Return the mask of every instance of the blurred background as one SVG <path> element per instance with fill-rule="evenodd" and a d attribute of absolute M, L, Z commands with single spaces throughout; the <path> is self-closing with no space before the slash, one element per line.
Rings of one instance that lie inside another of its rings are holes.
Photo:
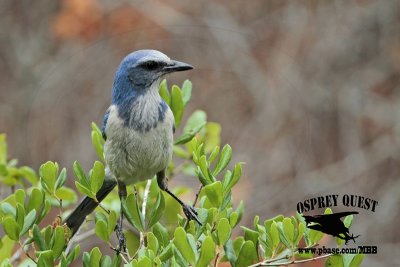
<path fill-rule="evenodd" d="M 234 195 L 236 201 L 243 199 L 246 205 L 244 224 L 251 225 L 254 214 L 259 214 L 262 220 L 281 214 L 289 216 L 295 214 L 297 202 L 316 196 L 331 194 L 354 194 L 372 198 L 380 202 L 375 212 L 358 210 L 351 232 L 361 235 L 356 244 L 378 245 L 378 255 L 367 256 L 363 266 L 399 266 L 400 220 L 400 1 L 283 1 L 279 0 L 227 1 L 160 1 L 50 0 L 22 1 L 0 0 L 0 131 L 7 134 L 11 156 L 37 169 L 40 164 L 48 160 L 56 161 L 70 170 L 74 160 L 78 160 L 88 169 L 96 158 L 90 139 L 90 122 L 100 123 L 109 104 L 114 73 L 121 59 L 128 53 L 137 49 L 150 48 L 160 50 L 173 58 L 193 64 L 196 70 L 169 76 L 169 85 L 189 78 L 195 86 L 187 114 L 196 109 L 206 110 L 209 120 L 222 124 L 223 143 L 230 143 L 234 150 L 234 160 L 246 162 L 243 177 Z M 185 184 L 197 189 L 196 183 L 181 175 L 173 181 L 173 185 Z M 321 262 L 313 262 L 314 266 L 321 266 Z"/>

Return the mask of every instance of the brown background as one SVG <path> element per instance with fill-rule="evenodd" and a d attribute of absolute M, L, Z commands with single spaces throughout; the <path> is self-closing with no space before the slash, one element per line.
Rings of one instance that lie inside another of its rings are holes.
<path fill-rule="evenodd" d="M 399 145 L 400 121 L 400 5 L 399 1 L 275 1 L 265 0 L 243 1 L 164 1 L 46 0 L 24 1 L 2 0 L 0 6 L 0 131 L 7 133 L 11 156 L 20 159 L 20 163 L 36 167 L 48 160 L 53 160 L 70 169 L 75 159 L 88 168 L 95 158 L 90 139 L 90 121 L 100 124 L 105 110 L 110 102 L 110 93 L 114 72 L 123 56 L 134 50 L 146 48 L 159 49 L 173 58 L 191 63 L 197 68 L 193 71 L 174 75 L 169 80 L 180 83 L 188 77 L 194 84 L 193 99 L 188 110 L 203 109 L 208 113 L 209 120 L 221 123 L 223 141 L 234 147 L 234 161 L 245 161 L 244 176 L 235 194 L 235 200 L 244 199 L 246 204 L 245 224 L 250 225 L 253 215 L 258 214 L 264 219 L 282 213 L 288 216 L 294 213 L 297 202 L 315 196 L 330 194 L 358 194 L 378 200 L 379 205 L 375 213 L 360 210 L 351 231 L 361 235 L 358 244 L 378 245 L 379 255 L 367 257 L 363 266 L 394 266 L 400 264 L 399 257 L 395 253 L 399 251 L 400 149 Z M 195 186 L 186 176 L 176 177 L 174 183 Z"/>

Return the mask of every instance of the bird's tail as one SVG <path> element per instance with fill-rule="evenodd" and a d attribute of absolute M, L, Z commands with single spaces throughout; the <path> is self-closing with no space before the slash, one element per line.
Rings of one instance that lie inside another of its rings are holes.
<path fill-rule="evenodd" d="M 69 216 L 64 221 L 66 225 L 70 228 L 72 232 L 72 236 L 75 234 L 88 215 L 93 212 L 93 211 L 98 205 L 95 200 L 86 196 L 81 202 Z M 117 184 L 115 180 L 111 179 L 106 179 L 103 184 L 101 188 L 96 195 L 97 200 L 100 202 L 110 193 Z"/>

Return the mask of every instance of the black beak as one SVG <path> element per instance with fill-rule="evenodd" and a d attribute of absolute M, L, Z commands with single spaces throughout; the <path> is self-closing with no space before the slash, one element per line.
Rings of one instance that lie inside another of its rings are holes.
<path fill-rule="evenodd" d="M 193 69 L 194 67 L 186 63 L 178 61 L 172 60 L 172 64 L 170 64 L 164 67 L 163 70 L 167 73 L 180 71 L 184 71 Z"/>

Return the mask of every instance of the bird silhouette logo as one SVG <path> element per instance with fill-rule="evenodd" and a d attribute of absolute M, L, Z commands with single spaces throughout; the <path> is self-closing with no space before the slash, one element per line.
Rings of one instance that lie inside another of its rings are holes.
<path fill-rule="evenodd" d="M 341 218 L 349 215 L 358 214 L 358 212 L 354 211 L 350 211 L 348 212 L 342 212 L 330 214 L 317 215 L 313 216 L 303 215 L 307 226 L 307 228 L 319 231 L 332 236 L 345 240 L 346 245 L 351 239 L 355 244 L 355 239 L 361 235 L 354 236 L 352 233 L 350 236 L 349 228 L 345 226 Z"/>

